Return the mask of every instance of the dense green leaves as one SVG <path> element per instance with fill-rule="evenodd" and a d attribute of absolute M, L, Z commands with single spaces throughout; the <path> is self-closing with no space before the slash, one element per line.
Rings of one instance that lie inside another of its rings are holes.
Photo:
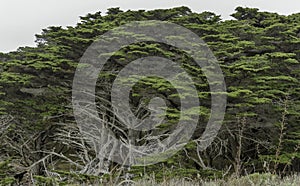
<path fill-rule="evenodd" d="M 252 163 L 261 172 L 267 162 L 271 169 L 286 171 L 286 164 L 292 170 L 299 171 L 300 117 L 300 90 L 299 86 L 300 76 L 300 14 L 285 16 L 276 13 L 262 12 L 255 8 L 238 7 L 232 15 L 235 20 L 221 21 L 220 16 L 211 12 L 195 13 L 185 6 L 169 9 L 160 9 L 148 11 L 123 11 L 118 8 L 109 8 L 105 16 L 99 12 L 81 17 L 79 23 L 73 27 L 48 27 L 36 36 L 37 47 L 23 47 L 14 52 L 6 54 L 0 53 L 0 115 L 12 115 L 14 119 L 13 124 L 8 130 L 15 131 L 7 134 L 4 141 L 0 146 L 4 153 L 0 152 L 0 176 L 4 179 L 2 166 L 8 166 L 7 159 L 12 158 L 22 167 L 30 169 L 37 179 L 47 181 L 43 176 L 46 168 L 56 169 L 55 164 L 64 161 L 56 156 L 55 163 L 42 166 L 41 162 L 34 164 L 46 156 L 46 152 L 52 151 L 58 154 L 63 153 L 67 158 L 80 149 L 70 146 L 64 149 L 64 143 L 54 138 L 63 123 L 71 126 L 75 124 L 71 107 L 71 93 L 72 81 L 76 67 L 85 50 L 100 35 L 113 28 L 131 21 L 154 20 L 169 21 L 186 27 L 201 37 L 209 46 L 218 60 L 224 74 L 227 88 L 228 102 L 225 119 L 218 138 L 206 152 L 198 151 L 196 142 L 203 131 L 210 114 L 210 90 L 206 79 L 201 69 L 196 65 L 188 54 L 176 48 L 161 43 L 145 42 L 132 44 L 114 53 L 100 75 L 97 84 L 97 103 L 100 108 L 99 115 L 115 119 L 111 111 L 103 109 L 103 105 L 110 107 L 110 89 L 118 71 L 131 61 L 145 56 L 160 56 L 177 62 L 192 77 L 202 106 L 187 111 L 186 116 L 199 115 L 199 125 L 193 137 L 194 142 L 186 146 L 185 150 L 158 166 L 177 167 L 176 175 L 185 168 L 190 172 L 200 173 L 198 169 L 204 169 L 203 176 L 206 168 L 213 168 L 222 170 L 232 165 L 236 168 L 252 171 Z M 168 82 L 160 78 L 145 77 L 134 86 L 131 97 L 131 104 L 136 111 L 140 103 L 147 105 L 154 94 L 168 99 L 167 110 L 168 122 L 162 123 L 155 132 L 161 134 L 167 133 L 175 126 L 179 116 L 180 96 L 174 87 Z M 145 37 L 125 32 L 117 33 L 134 37 Z M 14 181 L 11 177 L 14 173 L 9 172 L 6 181 L 10 183 Z M 122 134 L 117 133 L 120 138 L 126 137 L 127 130 Z M 144 108 L 141 112 L 146 116 L 150 113 Z M 241 165 L 237 163 L 238 158 L 246 162 Z M 131 78 L 125 79 L 123 83 L 130 82 Z M 113 130 L 124 127 L 120 124 Z M 110 38 L 110 42 L 117 42 L 114 38 Z M 135 133 L 142 136 L 145 132 Z M 21 144 L 24 149 L 17 149 Z M 142 142 L 136 139 L 137 145 Z M 186 117 L 187 121 L 192 117 Z M 196 159 L 202 157 L 201 161 Z"/>

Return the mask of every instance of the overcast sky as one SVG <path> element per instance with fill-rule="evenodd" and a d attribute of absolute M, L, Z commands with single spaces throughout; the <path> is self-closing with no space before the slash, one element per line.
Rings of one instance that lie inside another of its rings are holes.
<path fill-rule="evenodd" d="M 179 6 L 188 6 L 194 11 L 198 12 L 207 11 L 212 11 L 226 19 L 230 18 L 230 15 L 237 6 L 255 7 L 265 11 L 277 12 L 281 14 L 290 14 L 300 12 L 300 0 L 215 0 L 0 0 L 0 18 L 1 22 L 0 37 L 0 52 L 6 52 L 14 50 L 21 46 L 34 46 L 35 34 L 40 33 L 43 28 L 47 28 L 49 26 L 60 26 L 75 25 L 78 21 L 79 16 L 81 16 L 98 11 L 106 12 L 107 8 L 114 7 L 119 7 L 124 10 L 168 8 Z"/>

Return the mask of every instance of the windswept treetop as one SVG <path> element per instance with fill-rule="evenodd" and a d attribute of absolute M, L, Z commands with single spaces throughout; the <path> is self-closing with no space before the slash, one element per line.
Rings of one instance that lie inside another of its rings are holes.
<path fill-rule="evenodd" d="M 191 30 L 205 41 L 218 60 L 224 74 L 228 97 L 226 115 L 220 133 L 212 145 L 204 153 L 196 146 L 210 116 L 211 98 L 207 81 L 201 70 L 193 61 L 189 55 L 171 46 L 160 43 L 146 42 L 135 43 L 114 53 L 105 67 L 105 72 L 99 74 L 96 90 L 99 113 L 108 123 L 113 121 L 117 123 L 112 129 L 119 137 L 125 139 L 133 133 L 136 145 L 146 143 L 142 137 L 151 134 L 164 135 L 173 130 L 179 115 L 178 94 L 168 82 L 158 78 L 146 78 L 136 84 L 132 90 L 131 101 L 134 111 L 138 111 L 139 104 L 148 105 L 153 92 L 169 100 L 167 115 L 168 121 L 149 133 L 126 130 L 120 121 L 115 121 L 115 117 L 109 108 L 111 83 L 116 77 L 115 72 L 131 61 L 139 58 L 153 55 L 167 58 L 177 62 L 193 77 L 194 85 L 197 89 L 201 106 L 190 113 L 199 115 L 199 123 L 191 141 L 184 149 L 163 163 L 147 167 L 147 172 L 156 171 L 158 178 L 163 173 L 162 167 L 172 168 L 174 175 L 194 176 L 198 174 L 205 176 L 221 175 L 225 168 L 235 167 L 227 170 L 243 175 L 243 170 L 250 172 L 271 170 L 283 174 L 294 171 L 299 171 L 300 118 L 300 90 L 299 86 L 300 74 L 300 13 L 286 16 L 268 12 L 263 12 L 256 8 L 237 7 L 232 15 L 233 20 L 222 20 L 220 16 L 212 12 L 193 13 L 187 6 L 168 9 L 126 11 L 116 8 L 109 8 L 105 15 L 100 12 L 91 13 L 81 17 L 78 25 L 65 27 L 53 26 L 43 29 L 41 34 L 36 35 L 37 47 L 21 47 L 16 51 L 0 55 L 0 118 L 14 118 L 0 122 L 0 126 L 6 126 L 5 131 L 0 130 L 0 186 L 2 181 L 26 170 L 36 176 L 48 176 L 49 171 L 74 180 L 80 179 L 73 174 L 100 176 L 106 171 L 96 166 L 94 149 L 83 141 L 76 127 L 72 107 L 72 84 L 74 73 L 81 58 L 86 50 L 99 36 L 112 29 L 132 21 L 159 20 L 175 23 Z M 138 168 L 131 170 L 136 177 L 144 173 L 145 169 Z M 113 172 L 115 164 L 109 163 L 108 170 Z M 143 108 L 140 113 L 147 115 L 147 108 Z"/>

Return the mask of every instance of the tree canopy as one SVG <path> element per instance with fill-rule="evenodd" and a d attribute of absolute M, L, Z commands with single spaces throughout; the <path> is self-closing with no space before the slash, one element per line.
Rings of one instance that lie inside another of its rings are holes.
<path fill-rule="evenodd" d="M 199 115 L 199 123 L 190 143 L 182 150 L 164 162 L 146 167 L 132 167 L 128 171 L 136 178 L 155 171 L 157 177 L 162 177 L 165 168 L 169 168 L 175 176 L 181 175 L 195 178 L 197 174 L 206 177 L 222 175 L 228 170 L 237 174 L 270 171 L 283 174 L 299 171 L 300 155 L 300 128 L 299 124 L 300 114 L 300 90 L 299 86 L 300 74 L 300 13 L 286 16 L 268 12 L 262 12 L 255 8 L 236 7 L 232 20 L 221 20 L 220 16 L 212 12 L 195 13 L 185 6 L 168 9 L 125 11 L 115 8 L 108 9 L 105 15 L 100 12 L 91 13 L 81 17 L 78 25 L 65 27 L 53 26 L 43 29 L 41 34 L 36 35 L 37 47 L 21 47 L 16 51 L 5 54 L 0 53 L 0 140 L 0 185 L 16 181 L 14 176 L 25 171 L 27 179 L 31 176 L 42 183 L 53 183 L 63 177 L 69 179 L 65 183 L 96 180 L 102 178 L 107 179 L 107 174 L 115 174 L 117 165 L 112 162 L 106 161 L 98 167 L 100 163 L 93 161 L 97 156 L 93 148 L 84 141 L 77 128 L 72 109 L 72 84 L 75 71 L 80 60 L 85 51 L 99 36 L 112 29 L 132 21 L 159 20 L 175 23 L 191 30 L 205 41 L 216 57 L 224 74 L 228 97 L 225 119 L 217 137 L 208 149 L 202 151 L 197 148 L 198 140 L 204 129 L 203 124 L 210 118 L 211 96 L 207 80 L 200 67 L 196 65 L 188 54 L 164 43 L 146 42 L 135 43 L 119 50 L 111 57 L 103 72 L 99 74 L 96 90 L 99 113 L 109 123 L 115 122 L 115 126 L 110 128 L 121 138 L 132 137 L 136 146 L 146 142 L 142 137 L 150 134 L 143 131 L 133 132 L 122 127 L 121 121 L 115 121 L 115 117 L 110 109 L 110 90 L 112 81 L 116 78 L 115 72 L 121 70 L 125 65 L 138 58 L 149 56 L 159 56 L 178 62 L 193 78 L 194 85 L 197 89 L 201 106 L 190 113 Z M 176 124 L 179 114 L 179 95 L 169 82 L 156 77 L 145 77 L 132 88 L 131 103 L 133 109 L 146 118 L 148 113 L 147 105 L 154 94 L 167 99 L 167 121 L 151 132 L 157 135 L 169 134 Z M 139 110 L 140 103 L 145 107 Z"/>

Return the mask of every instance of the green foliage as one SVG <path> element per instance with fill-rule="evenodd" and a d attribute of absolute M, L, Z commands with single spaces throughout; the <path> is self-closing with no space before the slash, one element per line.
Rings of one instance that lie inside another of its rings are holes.
<path fill-rule="evenodd" d="M 15 183 L 15 179 L 12 177 L 5 177 L 5 178 L 0 180 L 0 184 L 1 186 L 4 185 L 2 186 L 13 185 Z"/>
<path fill-rule="evenodd" d="M 12 175 L 11 173 L 13 172 L 13 167 L 11 165 L 11 159 L 8 159 L 4 161 L 0 161 L 0 185 L 7 186 L 5 185 L 10 185 L 14 184 L 16 180 L 15 179 Z"/>
<path fill-rule="evenodd" d="M 41 176 L 34 176 L 35 182 L 36 180 L 36 185 L 42 186 L 43 185 L 58 185 L 58 182 L 53 178 L 49 178 Z"/>
<path fill-rule="evenodd" d="M 8 114 L 14 117 L 13 126 L 7 130 L 10 131 L 3 141 L 11 140 L 26 149 L 19 151 L 4 142 L 1 146 L 5 153 L 0 153 L 0 157 L 4 156 L 15 157 L 20 165 L 30 166 L 44 157 L 46 153 L 31 153 L 54 151 L 58 153 L 64 153 L 67 157 L 72 156 L 72 160 L 82 162 L 73 153 L 80 151 L 77 147 L 64 148 L 66 144 L 60 144 L 55 137 L 58 131 L 63 130 L 59 124 L 75 124 L 71 103 L 72 97 L 71 92 L 73 76 L 78 63 L 87 47 L 100 35 L 113 28 L 132 21 L 149 20 L 162 20 L 179 24 L 193 31 L 207 43 L 217 58 L 224 74 L 227 88 L 228 101 L 225 119 L 216 141 L 204 152 L 198 152 L 196 141 L 201 135 L 210 116 L 211 100 L 210 88 L 204 74 L 187 53 L 166 44 L 149 42 L 134 43 L 115 52 L 99 75 L 96 90 L 99 115 L 116 119 L 110 110 L 101 110 L 103 105 L 110 107 L 110 88 L 119 71 L 130 62 L 139 58 L 149 56 L 160 56 L 176 62 L 192 77 L 193 84 L 197 89 L 201 106 L 186 111 L 184 119 L 189 122 L 195 115 L 199 116 L 199 122 L 191 143 L 187 144 L 185 151 L 181 151 L 161 164 L 145 167 L 146 174 L 154 172 L 159 180 L 163 180 L 164 176 L 169 177 L 185 176 L 194 178 L 198 175 L 208 178 L 220 177 L 226 167 L 235 166 L 239 149 L 238 139 L 242 131 L 243 137 L 240 158 L 248 163 L 243 163 L 242 169 L 251 171 L 253 163 L 262 172 L 264 161 L 279 164 L 278 169 L 283 170 L 285 165 L 298 172 L 300 135 L 300 90 L 299 86 L 300 74 L 300 26 L 300 14 L 285 16 L 276 13 L 262 12 L 255 8 L 237 7 L 232 15 L 235 20 L 221 21 L 220 16 L 210 12 L 195 13 L 185 6 L 168 9 L 125 11 L 115 8 L 108 9 L 107 14 L 103 15 L 99 12 L 80 17 L 80 22 L 75 26 L 65 28 L 54 26 L 43 29 L 41 34 L 36 35 L 38 47 L 21 47 L 17 51 L 6 54 L 0 53 L 0 115 Z M 180 85 L 175 87 L 169 82 L 157 77 L 143 77 L 132 89 L 130 102 L 133 111 L 137 111 L 141 118 L 148 115 L 147 105 L 152 98 L 156 96 L 167 99 L 166 120 L 153 131 L 157 134 L 166 134 L 174 129 L 180 115 L 180 99 L 192 95 L 186 94 L 181 95 L 175 90 L 187 88 Z M 100 177 L 67 170 L 57 172 L 75 182 L 94 182 Z M 42 168 L 35 173 L 35 179 L 41 184 L 57 184 L 59 180 L 45 177 Z M 6 169 L 10 169 L 9 163 L 0 163 L 1 184 L 12 184 L 12 177 L 5 177 Z M 283 112 L 285 125 L 279 154 L 276 150 L 281 132 L 278 126 L 282 120 Z M 129 37 L 150 39 L 143 35 L 122 31 L 115 34 Z M 132 171 L 136 176 L 143 172 L 142 168 L 134 168 Z M 137 77 L 130 77 L 121 81 L 128 84 Z M 282 102 L 288 98 L 286 114 Z M 170 36 L 174 39 L 185 42 L 180 36 Z M 124 134 L 117 135 L 124 138 L 130 131 L 125 130 Z M 246 118 L 244 125 L 241 125 L 240 118 Z M 136 140 L 137 145 L 148 142 Z M 137 132 L 135 136 L 143 135 L 143 132 Z M 202 157 L 202 165 L 196 160 Z M 114 38 L 110 38 L 109 42 L 116 42 Z M 115 129 L 125 127 L 120 124 Z M 213 169 L 204 169 L 205 166 Z"/>

